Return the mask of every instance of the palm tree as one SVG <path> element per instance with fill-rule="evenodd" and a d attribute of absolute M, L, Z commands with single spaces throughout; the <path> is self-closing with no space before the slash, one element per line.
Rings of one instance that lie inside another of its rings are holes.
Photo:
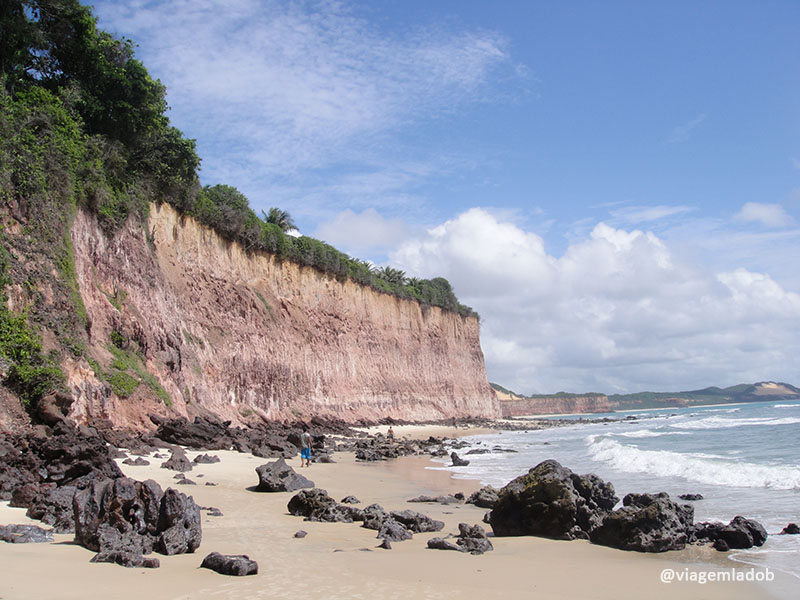
<path fill-rule="evenodd" d="M 276 225 L 284 232 L 295 229 L 297 228 L 292 219 L 291 215 L 288 212 L 275 207 L 270 208 L 268 213 L 263 213 L 265 222 Z"/>
<path fill-rule="evenodd" d="M 401 270 L 387 266 L 380 269 L 377 273 L 378 276 L 389 283 L 403 286 L 406 281 L 405 272 Z"/>

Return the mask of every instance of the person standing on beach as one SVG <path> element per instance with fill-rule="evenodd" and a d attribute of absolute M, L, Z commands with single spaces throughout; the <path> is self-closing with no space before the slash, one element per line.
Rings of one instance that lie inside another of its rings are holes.
<path fill-rule="evenodd" d="M 313 445 L 311 436 L 307 425 L 303 425 L 303 431 L 300 436 L 301 458 L 301 467 L 306 466 L 310 467 L 311 452 Z"/>
<path fill-rule="evenodd" d="M 390 426 L 388 429 L 387 433 L 387 437 L 388 441 L 393 442 L 394 440 L 394 435 L 393 428 Z"/>

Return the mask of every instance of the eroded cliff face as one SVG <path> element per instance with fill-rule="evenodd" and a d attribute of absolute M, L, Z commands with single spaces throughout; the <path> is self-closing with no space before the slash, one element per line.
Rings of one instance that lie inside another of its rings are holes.
<path fill-rule="evenodd" d="M 559 414 L 580 414 L 610 412 L 618 408 L 618 403 L 611 401 L 606 395 L 600 395 L 557 397 L 550 396 L 540 397 L 523 397 L 497 392 L 501 412 L 503 417 Z"/>
<path fill-rule="evenodd" d="M 146 229 L 131 223 L 111 240 L 102 235 L 92 215 L 80 212 L 75 219 L 72 236 L 80 292 L 89 318 L 90 351 L 102 368 L 112 363 L 113 341 L 145 359 L 142 367 L 156 378 L 157 385 L 139 385 L 129 398 L 119 398 L 82 359 L 65 365 L 74 400 L 69 417 L 84 422 L 105 417 L 117 427 L 150 428 L 149 413 L 192 416 L 210 412 L 238 423 L 257 417 L 284 420 L 317 416 L 375 420 L 387 417 L 411 420 L 500 416 L 496 396 L 487 382 L 477 320 L 380 293 L 348 281 L 340 282 L 312 269 L 279 262 L 269 255 L 251 254 L 164 204 L 152 207 Z M 170 408 L 154 392 L 159 383 L 169 396 Z"/>

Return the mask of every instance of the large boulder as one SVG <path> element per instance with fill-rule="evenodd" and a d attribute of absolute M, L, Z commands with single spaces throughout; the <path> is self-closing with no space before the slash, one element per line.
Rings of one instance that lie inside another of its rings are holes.
<path fill-rule="evenodd" d="M 534 467 L 526 474 L 515 479 L 499 491 L 497 500 L 490 514 L 490 523 L 496 536 L 510 536 L 531 535 L 559 539 L 586 539 L 591 531 L 600 525 L 605 517 L 618 501 L 612 484 L 603 481 L 595 475 L 577 475 L 554 460 L 547 460 Z"/>
<path fill-rule="evenodd" d="M 662 492 L 658 494 L 627 494 L 623 500 L 623 507 L 605 516 L 601 525 L 590 532 L 590 538 L 593 543 L 621 549 L 643 552 L 658 552 L 683 549 L 689 539 L 693 525 L 693 508 L 688 505 L 679 505 L 670 500 L 668 494 Z"/>
<path fill-rule="evenodd" d="M 193 552 L 199 547 L 202 537 L 199 509 L 193 499 L 171 488 L 163 492 L 158 484 L 151 480 L 141 482 L 126 478 L 96 482 L 84 490 L 77 491 L 73 499 L 75 527 L 75 542 L 99 554 L 97 561 L 138 566 L 136 556 L 150 553 L 154 550 L 167 555 Z"/>
<path fill-rule="evenodd" d="M 256 491 L 263 492 L 277 492 L 294 491 L 306 488 L 314 488 L 314 482 L 299 474 L 291 467 L 287 464 L 283 458 L 279 458 L 277 461 L 259 466 L 255 469 L 258 475 L 259 481 Z"/>

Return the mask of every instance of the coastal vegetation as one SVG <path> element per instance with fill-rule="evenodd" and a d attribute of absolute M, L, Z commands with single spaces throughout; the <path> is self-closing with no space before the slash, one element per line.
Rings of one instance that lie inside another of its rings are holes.
<path fill-rule="evenodd" d="M 170 124 L 164 86 L 135 58 L 134 43 L 100 30 L 90 8 L 75 0 L 10 0 L 0 3 L 0 215 L 5 230 L 2 239 L 0 302 L 0 374 L 4 383 L 29 404 L 63 385 L 65 378 L 59 366 L 65 353 L 90 359 L 86 349 L 88 317 L 79 292 L 70 229 L 78 209 L 93 213 L 107 236 L 113 236 L 126 224 L 145 226 L 149 204 L 166 202 L 251 252 L 268 252 L 280 260 L 307 266 L 342 281 L 350 280 L 378 291 L 467 316 L 477 316 L 472 309 L 459 303 L 447 279 L 414 279 L 391 267 L 377 268 L 369 262 L 350 257 L 322 241 L 297 235 L 290 213 L 274 207 L 260 218 L 250 207 L 247 197 L 231 185 L 201 185 L 197 176 L 201 161 L 194 141 Z M 138 357 L 115 356 L 114 364 L 95 368 L 123 397 L 144 382 L 167 404 L 169 399 Z M 118 309 L 124 300 L 116 292 L 108 298 Z M 41 334 L 45 330 L 54 335 L 43 348 Z M 109 339 L 114 352 L 128 352 Z"/>

